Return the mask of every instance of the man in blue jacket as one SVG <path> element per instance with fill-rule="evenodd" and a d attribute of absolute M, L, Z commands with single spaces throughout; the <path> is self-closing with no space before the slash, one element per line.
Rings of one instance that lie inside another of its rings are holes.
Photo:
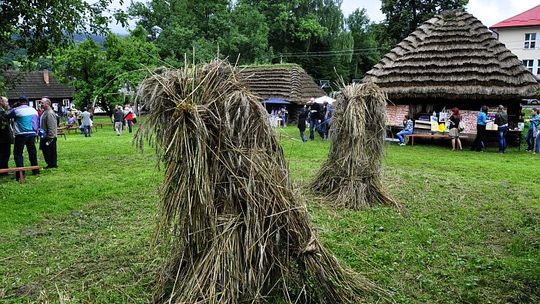
<path fill-rule="evenodd" d="M 36 137 L 38 130 L 39 120 L 37 111 L 33 108 L 28 106 L 28 100 L 25 96 L 19 98 L 19 101 L 16 106 L 8 112 L 8 118 L 14 119 L 14 131 L 15 137 L 13 154 L 16 166 L 19 167 L 24 167 L 24 159 L 23 155 L 24 147 L 26 146 L 31 166 L 38 166 L 37 156 L 37 152 L 35 144 Z M 19 180 L 22 173 L 24 172 L 17 172 L 16 179 Z M 39 174 L 39 170 L 33 170 L 33 174 L 35 175 Z"/>

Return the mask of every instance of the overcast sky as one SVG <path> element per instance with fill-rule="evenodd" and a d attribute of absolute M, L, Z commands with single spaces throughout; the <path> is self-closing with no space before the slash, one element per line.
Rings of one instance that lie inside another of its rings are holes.
<path fill-rule="evenodd" d="M 488 27 L 493 25 L 498 22 L 523 12 L 540 4 L 539 0 L 469 0 L 469 4 L 467 6 L 467 11 L 472 14 Z M 381 0 L 343 0 L 342 10 L 346 16 L 347 16 L 357 8 L 366 8 L 369 18 L 376 22 L 384 20 L 384 16 L 380 10 L 381 4 Z M 111 25 L 113 31 L 124 34 L 128 31 L 116 25 Z M 124 7 L 128 6 L 130 2 L 129 0 L 124 0 Z M 113 0 L 117 3 L 118 3 L 118 0 Z M 118 4 L 114 6 L 118 7 Z"/>

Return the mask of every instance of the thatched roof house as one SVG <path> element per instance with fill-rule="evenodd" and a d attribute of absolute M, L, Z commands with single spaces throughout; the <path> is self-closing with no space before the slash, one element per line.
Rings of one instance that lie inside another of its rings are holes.
<path fill-rule="evenodd" d="M 392 101 L 407 100 L 414 104 L 422 100 L 432 102 L 444 100 L 446 105 L 460 101 L 465 104 L 469 104 L 476 109 L 483 103 L 509 101 L 519 102 L 522 98 L 530 97 L 539 87 L 537 80 L 522 64 L 520 60 L 500 42 L 494 38 L 491 32 L 475 17 L 463 11 L 457 10 L 445 12 L 425 22 L 387 54 L 365 77 L 364 81 L 373 81 L 384 90 Z"/>
<path fill-rule="evenodd" d="M 297 105 L 302 105 L 307 103 L 310 98 L 317 98 L 326 94 L 315 82 L 312 77 L 307 74 L 303 68 L 295 64 L 286 64 L 284 65 L 266 65 L 242 67 L 240 74 L 243 82 L 256 94 L 263 99 L 278 98 L 291 102 Z"/>

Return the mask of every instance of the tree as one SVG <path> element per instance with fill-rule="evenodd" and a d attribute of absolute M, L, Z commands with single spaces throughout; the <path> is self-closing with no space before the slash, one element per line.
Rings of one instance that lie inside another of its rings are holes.
<path fill-rule="evenodd" d="M 102 33 L 106 31 L 109 23 L 114 19 L 123 24 L 127 23 L 127 15 L 120 10 L 107 10 L 108 5 L 114 0 L 98 0 L 91 4 L 84 0 L 37 0 L 33 1 L 21 0 L 1 0 L 0 5 L 0 53 L 2 57 L 0 69 L 0 92 L 4 91 L 9 84 L 4 79 L 4 75 L 1 71 L 22 67 L 29 69 L 37 65 L 33 60 L 42 56 L 48 57 L 55 47 L 64 47 L 72 42 L 74 33 Z M 104 16 L 105 12 L 110 13 L 112 16 Z M 123 0 L 118 0 L 122 4 Z"/>
<path fill-rule="evenodd" d="M 89 38 L 74 46 L 58 51 L 56 55 L 55 66 L 55 74 L 61 81 L 70 83 L 75 89 L 75 93 L 74 97 L 75 103 L 79 106 L 85 106 L 93 100 L 94 92 L 100 91 L 100 83 L 99 79 L 103 76 L 102 72 L 104 68 L 105 56 L 100 46 Z"/>
<path fill-rule="evenodd" d="M 241 63 L 248 63 L 258 61 L 264 61 L 268 54 L 268 42 L 267 38 L 268 30 L 264 17 L 256 8 L 248 6 L 246 1 L 237 1 L 221 0 L 217 1 L 153 0 L 146 4 L 140 3 L 133 3 L 129 10 L 129 14 L 139 19 L 138 24 L 150 32 L 157 27 L 164 29 L 155 41 L 160 51 L 161 58 L 176 65 L 183 65 L 185 54 L 191 60 L 193 54 L 197 61 L 207 61 L 217 56 L 228 57 L 233 61 L 239 56 Z"/>
<path fill-rule="evenodd" d="M 349 32 L 345 31 L 344 24 L 344 19 L 341 9 L 342 0 L 249 0 L 248 3 L 259 10 L 265 16 L 269 29 L 269 46 L 275 53 L 275 61 L 286 61 L 300 64 L 312 75 L 316 78 L 336 79 L 338 75 L 348 78 L 348 71 L 352 53 L 343 50 L 350 50 L 353 46 L 352 38 Z"/>
<path fill-rule="evenodd" d="M 352 63 L 350 72 L 351 78 L 356 79 L 362 78 L 366 72 L 372 68 L 380 59 L 381 55 L 375 32 L 377 25 L 371 23 L 366 14 L 366 9 L 356 9 L 347 19 L 347 24 L 353 38 L 355 52 L 352 58 Z"/>
<path fill-rule="evenodd" d="M 413 31 L 423 22 L 445 10 L 464 8 L 468 1 L 469 0 L 383 0 L 381 10 L 386 16 L 385 22 L 387 26 L 387 36 L 391 43 L 393 45 L 399 42 L 406 37 Z"/>
<path fill-rule="evenodd" d="M 114 18 L 120 22 L 125 23 L 127 19 L 125 14 L 120 10 L 112 11 L 114 17 L 107 17 L 103 15 L 112 0 L 99 0 L 92 4 L 82 0 L 59 0 L 37 1 L 15 0 L 0 1 L 0 51 L 4 52 L 14 47 L 19 47 L 27 50 L 27 55 L 31 57 L 47 54 L 52 47 L 63 46 L 70 42 L 74 33 L 83 32 L 101 33 L 106 30 L 109 22 Z"/>
<path fill-rule="evenodd" d="M 240 1 L 234 8 L 231 14 L 231 23 L 232 27 L 228 37 L 229 42 L 226 42 L 226 48 L 224 51 L 232 61 L 239 57 L 241 63 L 268 62 L 272 54 L 269 48 L 268 39 L 269 28 L 266 22 L 264 15 L 244 1 Z"/>
<path fill-rule="evenodd" d="M 159 57 L 157 47 L 147 40 L 147 33 L 142 27 L 138 27 L 132 31 L 128 37 L 120 37 L 110 32 L 102 48 L 90 39 L 60 52 L 55 63 L 56 73 L 76 88 L 75 103 L 80 106 L 85 106 L 96 100 L 103 109 L 110 112 L 115 104 L 122 104 L 123 96 L 119 93 L 119 89 L 124 87 L 129 83 L 133 89 L 146 76 L 148 71 L 159 64 Z"/>

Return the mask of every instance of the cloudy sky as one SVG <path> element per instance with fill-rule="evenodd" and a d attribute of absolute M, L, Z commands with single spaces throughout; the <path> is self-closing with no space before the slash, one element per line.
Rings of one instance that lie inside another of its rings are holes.
<path fill-rule="evenodd" d="M 472 14 L 488 27 L 493 25 L 498 22 L 523 12 L 540 4 L 538 0 L 469 0 L 469 4 L 467 6 L 467 11 Z M 380 10 L 381 4 L 381 0 L 343 0 L 342 10 L 346 16 L 358 8 L 366 8 L 368 15 L 372 21 L 381 21 L 385 18 Z"/>
<path fill-rule="evenodd" d="M 538 0 L 469 0 L 467 7 L 468 12 L 472 14 L 487 26 L 491 26 L 498 22 L 523 12 L 540 4 Z M 372 21 L 381 21 L 385 18 L 380 10 L 381 4 L 381 0 L 343 0 L 342 10 L 346 16 L 358 8 L 366 8 L 368 15 Z M 126 33 L 126 29 L 123 29 L 115 25 L 111 25 L 114 31 L 120 33 Z M 129 0 L 124 0 L 124 7 L 128 6 L 130 2 Z"/>

